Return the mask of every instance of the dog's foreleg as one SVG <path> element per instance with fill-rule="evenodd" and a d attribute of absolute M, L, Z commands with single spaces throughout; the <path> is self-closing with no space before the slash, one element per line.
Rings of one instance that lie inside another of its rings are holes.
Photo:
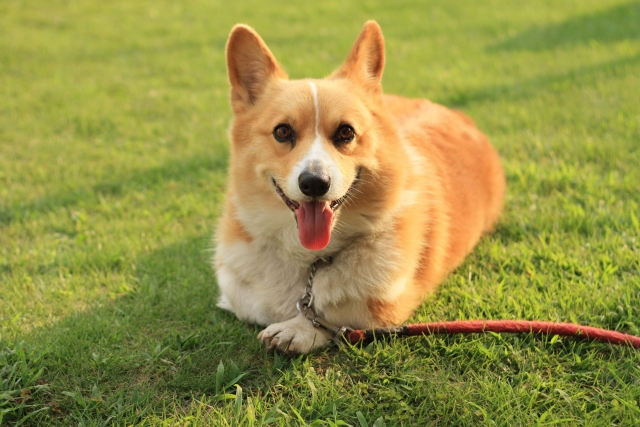
<path fill-rule="evenodd" d="M 330 334 L 322 328 L 314 327 L 311 321 L 302 315 L 299 315 L 287 321 L 272 324 L 258 334 L 258 338 L 268 349 L 288 353 L 307 353 L 316 348 L 323 347 L 330 339 Z"/>

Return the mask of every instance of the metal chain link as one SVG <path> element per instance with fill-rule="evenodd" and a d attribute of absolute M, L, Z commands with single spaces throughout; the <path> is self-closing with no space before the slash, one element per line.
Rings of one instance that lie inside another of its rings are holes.
<path fill-rule="evenodd" d="M 333 335 L 332 339 L 335 341 L 339 340 L 343 335 L 352 329 L 344 325 L 339 327 L 330 323 L 325 319 L 318 315 L 314 307 L 314 295 L 312 291 L 314 278 L 317 270 L 318 264 L 322 262 L 332 263 L 331 257 L 326 258 L 319 258 L 310 265 L 310 272 L 304 294 L 298 301 L 296 306 L 299 312 L 304 316 L 309 319 L 314 327 L 321 327 L 332 333 Z"/>

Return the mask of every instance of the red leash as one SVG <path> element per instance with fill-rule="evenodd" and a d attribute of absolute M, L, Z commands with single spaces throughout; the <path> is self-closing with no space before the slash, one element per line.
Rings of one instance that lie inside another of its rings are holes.
<path fill-rule="evenodd" d="M 609 330 L 567 323 L 560 323 L 545 321 L 474 320 L 472 321 L 456 321 L 415 324 L 372 330 L 356 330 L 348 331 L 343 335 L 347 341 L 353 344 L 363 341 L 368 342 L 376 338 L 381 338 L 391 336 L 413 336 L 439 334 L 481 333 L 486 332 L 509 333 L 527 333 L 566 336 L 606 342 L 614 344 L 631 346 L 640 349 L 640 337 Z"/>

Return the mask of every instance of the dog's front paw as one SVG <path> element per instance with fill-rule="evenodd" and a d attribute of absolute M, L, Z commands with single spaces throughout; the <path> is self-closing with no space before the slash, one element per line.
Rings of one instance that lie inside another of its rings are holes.
<path fill-rule="evenodd" d="M 311 321 L 301 315 L 287 321 L 270 325 L 258 334 L 258 339 L 270 350 L 289 353 L 308 353 L 313 349 L 323 346 L 329 340 L 329 336 L 327 332 L 320 328 L 316 328 L 312 325 Z"/>

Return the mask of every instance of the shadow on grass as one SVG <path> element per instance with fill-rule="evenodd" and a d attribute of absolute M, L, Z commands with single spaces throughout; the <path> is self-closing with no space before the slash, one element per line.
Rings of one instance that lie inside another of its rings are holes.
<path fill-rule="evenodd" d="M 256 338 L 259 328 L 239 321 L 231 314 L 216 307 L 217 288 L 210 262 L 211 237 L 207 234 L 193 237 L 130 261 L 137 265 L 128 284 L 129 290 L 111 300 L 96 301 L 85 311 L 72 314 L 55 324 L 19 338 L 18 342 L 24 340 L 34 355 L 43 355 L 32 369 L 44 368 L 44 372 L 36 384 L 47 386 L 44 392 L 31 391 L 40 408 L 49 407 L 40 421 L 51 415 L 80 422 L 84 419 L 134 419 L 166 410 L 167 403 L 185 402 L 202 395 L 212 396 L 235 391 L 233 385 L 224 386 L 242 373 L 242 388 L 257 390 L 264 386 L 264 379 L 274 379 L 283 363 L 265 352 Z M 221 362 L 226 368 L 226 374 L 220 377 L 218 370 Z"/>
<path fill-rule="evenodd" d="M 559 73 L 543 75 L 532 79 L 520 81 L 514 84 L 490 86 L 474 90 L 461 90 L 456 93 L 452 93 L 449 97 L 433 100 L 446 105 L 460 108 L 475 102 L 487 102 L 501 100 L 519 100 L 528 98 L 540 93 L 541 90 L 547 89 L 555 85 L 578 81 L 602 73 L 609 73 L 616 72 L 623 67 L 640 62 L 640 55 L 634 55 L 594 65 L 575 69 Z"/>
<path fill-rule="evenodd" d="M 606 44 L 615 43 L 620 41 L 640 38 L 640 2 L 634 1 L 591 14 L 584 15 L 572 18 L 560 23 L 534 27 L 527 30 L 511 38 L 490 47 L 489 51 L 510 50 L 528 50 L 537 51 L 571 47 L 589 44 L 594 42 Z"/>
<path fill-rule="evenodd" d="M 100 204 L 100 197 L 121 195 L 131 190 L 147 190 L 171 181 L 189 183 L 197 183 L 198 180 L 206 178 L 206 173 L 213 171 L 225 171 L 227 166 L 227 152 L 214 155 L 197 155 L 190 158 L 172 160 L 161 166 L 147 169 L 143 169 L 118 177 L 91 185 L 81 185 L 71 189 L 31 200 L 6 206 L 0 206 L 0 227 L 9 225 L 15 221 L 29 219 L 31 215 L 44 213 L 61 208 L 67 208 L 82 203 Z"/>

